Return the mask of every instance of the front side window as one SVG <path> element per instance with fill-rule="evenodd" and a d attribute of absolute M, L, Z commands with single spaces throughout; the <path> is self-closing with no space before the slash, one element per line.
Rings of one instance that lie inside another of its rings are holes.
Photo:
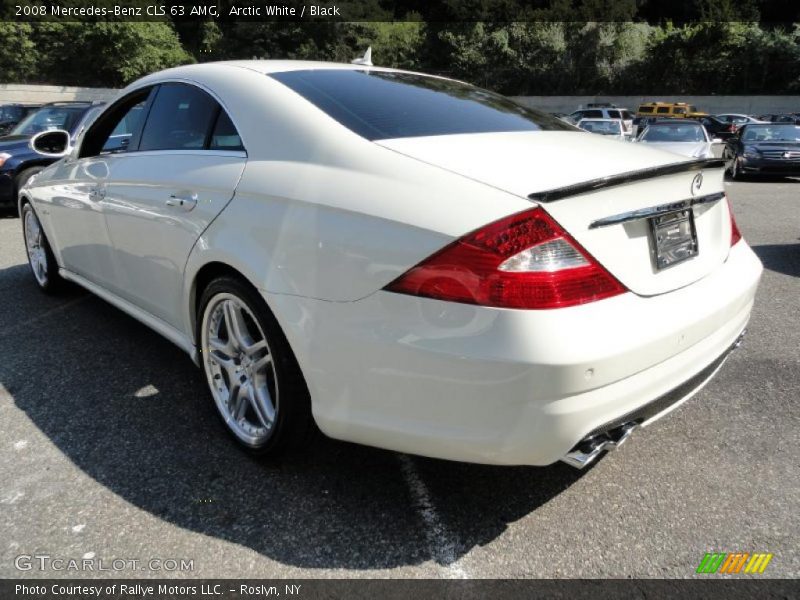
<path fill-rule="evenodd" d="M 645 114 L 651 114 L 653 111 L 653 107 L 649 106 L 640 106 L 638 112 Z"/>
<path fill-rule="evenodd" d="M 146 99 L 139 102 L 125 112 L 104 143 L 100 154 L 120 153 L 128 151 L 133 136 L 141 126 L 146 104 Z"/>
<path fill-rule="evenodd" d="M 204 149 L 217 115 L 219 104 L 205 92 L 192 86 L 181 84 L 163 84 L 159 89 L 156 95 L 141 137 L 139 151 L 159 150 Z"/>
<path fill-rule="evenodd" d="M 669 112 L 669 107 L 658 107 L 657 109 L 657 113 L 660 114 L 668 114 Z"/>
<path fill-rule="evenodd" d="M 498 94 L 456 81 L 409 73 L 359 70 L 320 69 L 273 73 L 269 76 L 282 83 L 347 128 L 369 140 L 457 134 L 552 130 L 575 131 L 570 125 L 548 114 L 524 107 Z"/>

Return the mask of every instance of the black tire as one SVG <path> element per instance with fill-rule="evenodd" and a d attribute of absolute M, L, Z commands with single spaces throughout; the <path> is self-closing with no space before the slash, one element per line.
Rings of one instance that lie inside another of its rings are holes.
<path fill-rule="evenodd" d="M 277 457 L 289 451 L 294 452 L 307 446 L 311 441 L 316 428 L 312 417 L 309 391 L 293 351 L 273 314 L 262 297 L 249 283 L 233 276 L 222 276 L 209 283 L 203 291 L 198 304 L 197 319 L 197 346 L 200 350 L 200 359 L 214 408 L 229 435 L 236 441 L 238 446 L 250 454 L 266 457 Z M 207 325 L 204 317 L 211 301 L 217 302 L 222 295 L 230 295 L 241 301 L 255 319 L 265 338 L 274 366 L 274 392 L 275 415 L 270 434 L 266 441 L 257 445 L 248 444 L 238 437 L 219 405 L 214 393 L 210 363 L 204 356 L 202 338 L 203 328 Z"/>
<path fill-rule="evenodd" d="M 30 202 L 24 200 L 22 206 L 20 217 L 28 262 L 35 281 L 40 290 L 48 294 L 55 294 L 63 288 L 64 282 L 58 272 L 58 265 L 46 235 Z M 43 254 L 45 261 L 45 266 L 37 272 L 34 262 L 31 257 L 31 250 L 28 241 L 28 227 L 26 226 L 28 219 L 34 219 L 40 231 L 40 237 L 35 245 Z"/>
<path fill-rule="evenodd" d="M 21 171 L 15 176 L 14 181 L 15 197 L 22 188 L 28 181 L 32 176 L 42 171 L 45 168 L 42 166 L 33 166 L 35 167 L 30 167 Z"/>
<path fill-rule="evenodd" d="M 738 181 L 742 181 L 744 178 L 744 176 L 738 168 L 737 163 L 736 157 L 734 156 L 731 164 L 730 175 L 732 180 Z"/>

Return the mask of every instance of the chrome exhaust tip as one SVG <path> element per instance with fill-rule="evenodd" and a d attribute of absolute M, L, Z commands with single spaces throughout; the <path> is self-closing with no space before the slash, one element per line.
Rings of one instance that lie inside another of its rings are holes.
<path fill-rule="evenodd" d="M 638 423 L 631 421 L 606 432 L 584 439 L 561 459 L 564 463 L 581 470 L 596 460 L 603 452 L 613 450 L 619 447 L 629 438 L 632 433 L 639 425 Z"/>

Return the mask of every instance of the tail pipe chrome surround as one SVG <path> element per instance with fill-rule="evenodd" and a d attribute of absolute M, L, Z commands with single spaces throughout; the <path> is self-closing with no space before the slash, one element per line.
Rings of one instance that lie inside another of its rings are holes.
<path fill-rule="evenodd" d="M 581 470 L 596 460 L 599 455 L 606 451 L 614 450 L 623 444 L 644 419 L 640 419 L 636 421 L 628 421 L 618 426 L 601 433 L 587 437 L 580 442 L 560 460 L 564 463 Z M 746 328 L 740 334 L 731 346 L 711 365 L 713 372 L 702 383 L 708 380 L 727 358 L 729 354 L 741 345 L 746 333 Z"/>
<path fill-rule="evenodd" d="M 599 455 L 605 451 L 613 450 L 619 447 L 629 438 L 632 433 L 640 424 L 632 421 L 626 423 L 607 432 L 599 434 L 583 440 L 572 450 L 565 455 L 561 460 L 573 467 L 580 469 L 584 468 L 596 460 Z"/>

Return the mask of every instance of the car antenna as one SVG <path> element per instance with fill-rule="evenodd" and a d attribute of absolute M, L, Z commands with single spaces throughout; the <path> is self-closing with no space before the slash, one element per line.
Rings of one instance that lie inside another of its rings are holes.
<path fill-rule="evenodd" d="M 368 66 L 373 66 L 371 57 L 372 53 L 372 49 L 370 45 L 367 49 L 363 56 L 356 58 L 351 61 L 351 64 L 361 65 Z"/>

